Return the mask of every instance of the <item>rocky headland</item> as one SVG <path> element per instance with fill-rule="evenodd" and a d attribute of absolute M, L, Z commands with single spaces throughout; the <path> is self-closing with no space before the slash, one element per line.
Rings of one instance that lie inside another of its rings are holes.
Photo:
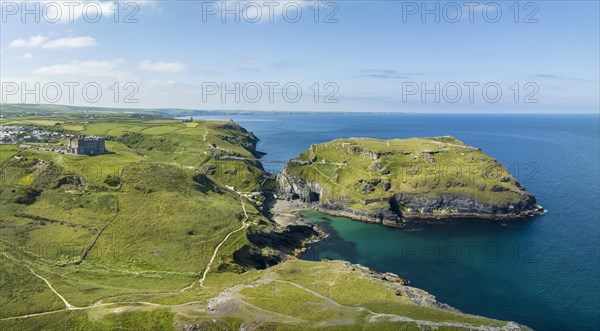
<path fill-rule="evenodd" d="M 453 219 L 464 218 L 494 220 L 512 220 L 541 214 L 545 211 L 537 203 L 536 198 L 517 181 L 504 166 L 477 148 L 471 147 L 452 137 L 383 140 L 355 138 L 335 140 L 327 143 L 315 145 L 295 159 L 291 160 L 276 177 L 278 198 L 288 200 L 299 200 L 326 213 L 367 222 L 380 223 L 387 226 L 398 227 L 409 221 Z"/>

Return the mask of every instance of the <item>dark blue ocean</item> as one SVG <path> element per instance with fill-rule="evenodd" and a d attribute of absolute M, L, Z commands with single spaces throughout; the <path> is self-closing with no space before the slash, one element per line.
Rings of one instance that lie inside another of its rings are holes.
<path fill-rule="evenodd" d="M 451 135 L 471 145 L 476 146 L 505 165 L 548 212 L 544 215 L 519 222 L 456 221 L 445 224 L 423 224 L 410 229 L 393 229 L 310 212 L 306 216 L 323 227 L 331 236 L 314 246 L 302 257 L 306 259 L 334 258 L 347 260 L 369 266 L 376 270 L 394 272 L 411 281 L 411 285 L 424 289 L 463 312 L 518 322 L 539 330 L 596 330 L 600 328 L 600 256 L 599 133 L 600 119 L 598 115 L 432 115 L 396 114 L 330 114 L 326 115 L 247 115 L 219 117 L 236 121 L 261 138 L 258 149 L 268 154 L 262 159 L 267 170 L 278 171 L 283 163 L 314 144 L 344 137 L 400 138 Z"/>

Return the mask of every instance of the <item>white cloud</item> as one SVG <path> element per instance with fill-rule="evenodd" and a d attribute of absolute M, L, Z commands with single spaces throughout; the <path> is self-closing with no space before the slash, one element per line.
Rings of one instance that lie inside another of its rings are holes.
<path fill-rule="evenodd" d="M 28 39 L 17 39 L 10 42 L 8 46 L 10 48 L 32 48 L 37 47 L 43 44 L 48 38 L 41 35 L 35 35 L 37 36 L 32 36 Z"/>
<path fill-rule="evenodd" d="M 115 15 L 115 1 L 109 0 L 105 1 L 91 0 L 82 1 L 62 0 L 38 0 L 42 7 L 45 7 L 44 14 L 46 20 L 64 23 L 72 23 L 82 18 L 85 10 L 87 16 L 83 18 L 87 20 L 95 21 L 96 12 L 102 13 L 100 19 L 114 19 Z M 132 3 L 139 8 L 147 5 L 153 8 L 157 6 L 158 1 L 144 0 L 131 0 L 124 2 L 116 2 L 120 4 L 121 18 L 123 20 L 124 4 Z M 132 13 L 134 9 L 128 6 L 128 13 Z M 90 3 L 95 4 L 90 6 Z"/>
<path fill-rule="evenodd" d="M 130 73 L 122 71 L 117 68 L 125 61 L 121 59 L 116 60 L 106 61 L 91 60 L 93 61 L 73 61 L 68 64 L 59 64 L 42 67 L 35 70 L 33 74 L 44 75 L 68 75 L 77 76 L 100 77 L 116 77 L 120 79 L 124 79 L 131 76 Z"/>
<path fill-rule="evenodd" d="M 60 48 L 74 48 L 91 47 L 97 45 L 96 40 L 92 37 L 87 36 L 85 37 L 68 37 L 55 39 L 50 41 L 46 43 L 41 47 L 45 48 L 53 49 Z"/>
<path fill-rule="evenodd" d="M 48 41 L 48 38 L 41 35 L 35 35 L 37 36 L 32 36 L 27 39 L 16 39 L 9 43 L 9 48 L 33 48 L 40 47 L 48 49 L 69 48 L 78 48 L 96 46 L 97 44 L 95 38 L 89 36 L 79 37 L 64 37 L 51 40 Z"/>
<path fill-rule="evenodd" d="M 31 59 L 33 58 L 33 54 L 29 52 L 27 53 L 26 53 L 19 57 L 22 59 Z"/>
<path fill-rule="evenodd" d="M 158 72 L 165 73 L 178 73 L 184 71 L 187 67 L 185 64 L 177 62 L 153 62 L 149 60 L 145 60 L 139 64 L 140 69 L 148 71 Z"/>

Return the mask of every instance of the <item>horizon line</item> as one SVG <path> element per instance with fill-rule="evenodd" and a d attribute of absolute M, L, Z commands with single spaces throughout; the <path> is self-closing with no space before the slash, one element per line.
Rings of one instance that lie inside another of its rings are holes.
<path fill-rule="evenodd" d="M 143 111 L 154 112 L 162 110 L 189 112 L 219 112 L 226 113 L 261 112 L 273 114 L 274 113 L 284 113 L 288 114 L 293 113 L 304 114 L 308 113 L 321 114 L 325 113 L 330 114 L 346 114 L 350 113 L 361 114 L 378 114 L 433 115 L 499 115 L 503 114 L 518 115 L 588 115 L 600 115 L 600 108 L 596 111 L 577 111 L 573 112 L 561 111 L 502 111 L 480 112 L 474 111 L 457 111 L 449 111 L 445 112 L 436 111 L 432 112 L 424 111 L 379 111 L 375 110 L 369 111 L 351 111 L 329 110 L 318 110 L 314 111 L 308 110 L 263 110 L 241 109 L 234 110 L 206 109 L 179 108 L 175 107 L 159 108 L 144 107 L 136 108 L 115 107 L 91 105 L 92 106 L 72 105 L 61 104 L 23 103 L 0 103 L 0 108 L 3 106 L 29 106 L 42 107 L 46 106 L 53 107 L 85 108 L 100 109 L 110 109 L 128 111 Z M 180 115 L 184 117 L 189 115 Z"/>

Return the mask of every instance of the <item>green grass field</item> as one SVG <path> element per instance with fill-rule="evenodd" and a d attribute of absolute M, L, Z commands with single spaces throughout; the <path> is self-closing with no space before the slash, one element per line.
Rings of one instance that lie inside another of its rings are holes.
<path fill-rule="evenodd" d="M 0 124 L 32 124 L 66 132 L 106 136 L 109 153 L 95 157 L 66 155 L 0 144 L 0 161 L 3 171 L 0 194 L 0 330 L 108 330 L 121 329 L 144 330 L 218 329 L 293 330 L 320 329 L 343 330 L 417 329 L 420 320 L 437 322 L 440 329 L 454 327 L 447 323 L 465 323 L 461 328 L 473 326 L 501 326 L 506 323 L 414 304 L 390 284 L 366 277 L 349 265 L 339 262 L 308 262 L 293 259 L 264 270 L 245 269 L 234 263 L 233 253 L 252 244 L 245 235 L 250 224 L 270 224 L 253 203 L 227 187 L 235 187 L 238 192 L 257 192 L 266 175 L 253 155 L 256 138 L 235 123 L 200 121 L 188 123 L 167 119 L 142 119 L 110 114 L 95 118 L 70 113 L 60 116 L 16 117 L 0 120 Z M 342 170 L 324 164 L 319 170 L 331 177 Z"/>

